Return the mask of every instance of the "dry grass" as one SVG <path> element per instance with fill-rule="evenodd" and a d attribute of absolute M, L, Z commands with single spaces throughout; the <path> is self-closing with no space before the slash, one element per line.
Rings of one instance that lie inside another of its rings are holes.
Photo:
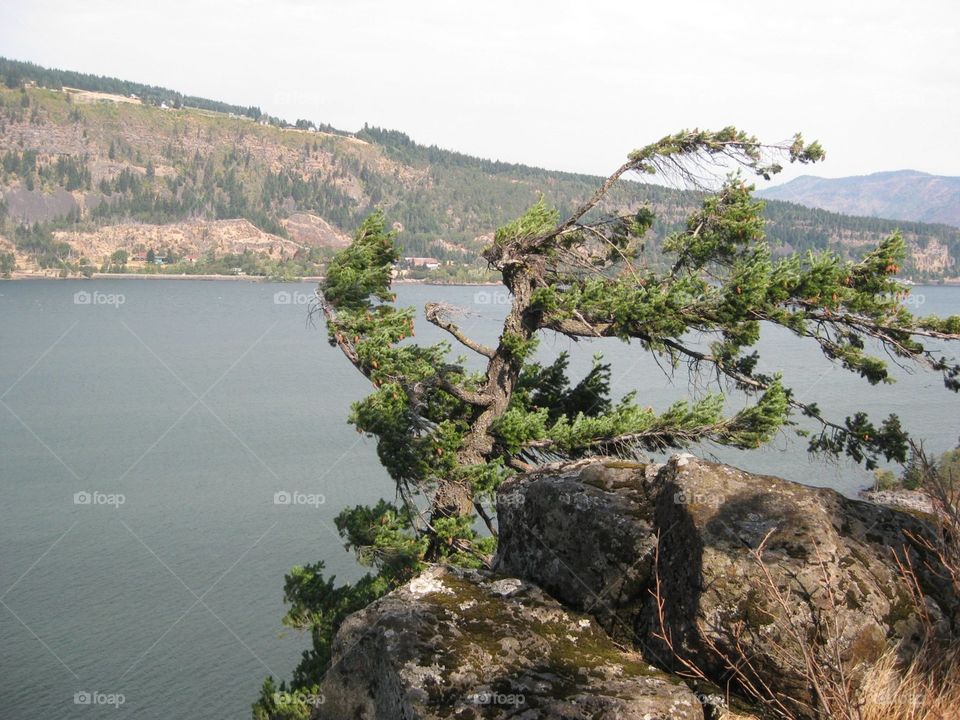
<path fill-rule="evenodd" d="M 824 717 L 850 720 L 960 720 L 960 646 L 936 637 L 924 601 L 915 569 L 904 552 L 902 560 L 895 555 L 902 579 L 911 593 L 916 612 L 927 628 L 927 642 L 905 667 L 898 661 L 896 648 L 892 648 L 869 670 L 860 683 L 855 701 L 827 708 Z M 955 593 L 960 597 L 960 487 L 942 473 L 937 464 L 929 460 L 920 446 L 914 444 L 913 449 L 921 468 L 921 490 L 929 499 L 934 510 L 935 538 L 931 539 L 910 536 L 913 542 L 929 551 L 939 561 L 938 574 L 951 585 Z"/>
<path fill-rule="evenodd" d="M 954 720 L 960 717 L 960 648 L 947 649 L 932 645 L 921 652 L 907 668 L 903 669 L 898 666 L 895 652 L 889 651 L 868 673 L 861 686 L 858 712 L 853 716 L 861 720 Z"/>
<path fill-rule="evenodd" d="M 933 551 L 943 564 L 955 593 L 960 597 L 960 485 L 954 477 L 948 477 L 937 464 L 928 458 L 920 445 L 912 444 L 913 452 L 919 463 L 921 474 L 921 490 L 928 498 L 934 510 L 937 534 L 936 542 L 926 544 L 928 549 Z M 960 708 L 956 716 L 960 718 Z"/>
<path fill-rule="evenodd" d="M 901 565 L 901 573 L 908 586 L 913 588 L 914 602 L 921 616 L 925 618 L 930 640 L 906 668 L 898 666 L 895 652 L 889 651 L 872 669 L 861 684 L 857 720 L 955 720 L 960 718 L 960 647 L 955 643 L 948 645 L 932 637 L 932 629 L 923 606 L 913 567 Z M 935 516 L 936 538 L 932 540 L 912 538 L 937 557 L 955 593 L 960 597 L 960 486 L 950 477 L 946 477 L 937 464 L 929 460 L 919 445 L 912 446 L 921 468 L 921 489 L 931 501 Z"/>

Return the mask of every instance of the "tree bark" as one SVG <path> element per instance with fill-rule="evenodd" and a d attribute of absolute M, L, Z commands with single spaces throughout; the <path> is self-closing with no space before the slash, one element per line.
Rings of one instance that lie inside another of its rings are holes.
<path fill-rule="evenodd" d="M 493 423 L 505 413 L 508 408 L 523 365 L 522 359 L 513 357 L 501 334 L 501 339 L 488 361 L 485 382 L 479 393 L 488 400 L 488 404 L 478 408 L 456 459 L 461 466 L 477 465 L 490 461 L 494 456 L 494 438 L 489 432 Z M 504 322 L 503 333 L 515 335 L 525 342 L 531 339 L 537 327 L 529 317 L 530 298 L 537 284 L 537 273 L 533 267 L 524 267 L 519 270 L 505 275 L 505 281 L 512 296 L 511 308 Z M 431 506 L 430 525 L 437 519 L 471 514 L 475 511 L 473 491 L 466 482 L 452 479 L 440 479 Z"/>

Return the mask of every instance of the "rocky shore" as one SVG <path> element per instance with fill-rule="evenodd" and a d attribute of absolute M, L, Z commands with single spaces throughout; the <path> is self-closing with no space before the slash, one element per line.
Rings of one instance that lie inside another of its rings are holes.
<path fill-rule="evenodd" d="M 959 637 L 960 602 L 939 572 L 938 561 L 919 542 L 932 531 L 921 516 L 775 478 L 678 454 L 662 467 L 600 461 L 561 472 L 516 477 L 503 484 L 498 495 L 499 549 L 491 572 L 435 567 L 348 619 L 335 638 L 332 668 L 324 677 L 314 719 L 354 718 L 372 720 L 467 718 L 686 720 L 762 716 L 763 707 L 748 687 L 763 688 L 796 718 L 812 718 L 813 693 L 807 668 L 810 656 L 836 663 L 854 689 L 874 664 L 893 648 L 905 660 L 918 650 L 927 622 L 941 638 Z M 921 620 L 894 556 L 914 567 L 925 611 Z"/>

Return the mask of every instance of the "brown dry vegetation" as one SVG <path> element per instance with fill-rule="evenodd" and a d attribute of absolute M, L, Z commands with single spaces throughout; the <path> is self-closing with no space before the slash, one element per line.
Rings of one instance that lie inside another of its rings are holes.
<path fill-rule="evenodd" d="M 952 720 L 960 716 L 960 651 L 956 648 L 945 650 L 937 645 L 931 645 L 905 669 L 898 663 L 895 651 L 891 650 L 878 662 L 866 677 L 861 689 L 859 700 L 862 704 L 853 715 L 839 716 L 855 718 L 859 720 Z"/>

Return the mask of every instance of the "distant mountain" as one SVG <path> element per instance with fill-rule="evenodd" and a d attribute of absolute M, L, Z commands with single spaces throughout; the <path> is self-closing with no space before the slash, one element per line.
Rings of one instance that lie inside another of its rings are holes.
<path fill-rule="evenodd" d="M 940 223 L 960 227 L 960 177 L 932 175 L 911 169 L 832 179 L 809 176 L 801 176 L 785 184 L 765 189 L 757 194 L 765 198 L 786 201 L 846 214 L 931 223 Z"/>
<path fill-rule="evenodd" d="M 367 214 L 380 207 L 396 230 L 405 255 L 433 257 L 445 264 L 430 275 L 486 273 L 478 252 L 498 227 L 519 215 L 542 194 L 566 216 L 594 192 L 602 178 L 482 159 L 418 143 L 402 132 L 365 126 L 353 134 L 304 119 L 289 123 L 259 111 L 123 80 L 50 69 L 0 58 L 0 258 L 21 272 L 69 275 L 104 267 L 149 265 L 149 251 L 178 265 L 170 270 L 206 272 L 238 271 L 282 277 L 317 273 L 335 248 L 342 246 Z M 903 275 L 932 280 L 956 275 L 960 262 L 960 228 L 853 216 L 771 200 L 764 210 L 774 255 L 830 249 L 856 259 L 899 227 L 910 248 Z M 658 217 L 645 244 L 644 261 L 654 266 L 664 263 L 660 242 L 703 202 L 698 193 L 627 181 L 615 188 L 603 210 L 652 209 Z"/>

